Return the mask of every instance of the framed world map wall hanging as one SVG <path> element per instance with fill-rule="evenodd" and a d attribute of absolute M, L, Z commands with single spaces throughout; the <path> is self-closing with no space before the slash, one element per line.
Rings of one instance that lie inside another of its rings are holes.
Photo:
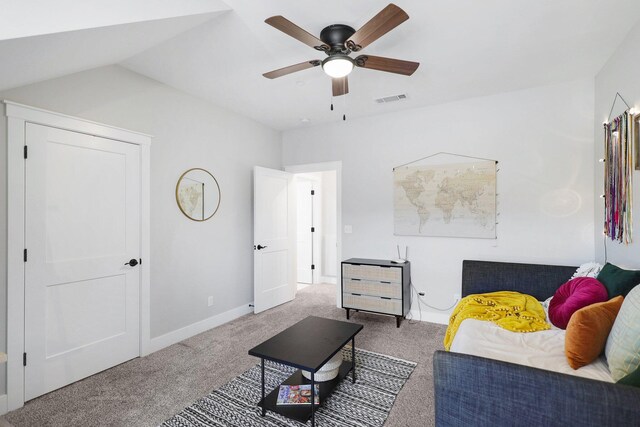
<path fill-rule="evenodd" d="M 496 239 L 496 161 L 488 160 L 436 165 L 402 166 L 394 168 L 394 235 L 482 238 Z"/>

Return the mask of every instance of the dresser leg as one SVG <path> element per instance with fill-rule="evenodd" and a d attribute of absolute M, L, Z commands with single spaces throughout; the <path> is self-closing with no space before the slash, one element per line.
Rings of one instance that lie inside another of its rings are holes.
<path fill-rule="evenodd" d="M 347 308 L 346 311 L 346 317 L 348 321 L 350 318 L 350 309 Z"/>
<path fill-rule="evenodd" d="M 401 317 L 402 316 L 396 316 L 397 329 L 398 328 L 400 327 Z"/>

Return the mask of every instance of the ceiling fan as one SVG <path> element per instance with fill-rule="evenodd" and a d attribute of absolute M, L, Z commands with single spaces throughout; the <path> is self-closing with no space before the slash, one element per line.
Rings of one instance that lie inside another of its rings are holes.
<path fill-rule="evenodd" d="M 266 78 L 272 79 L 314 67 L 321 66 L 326 74 L 332 78 L 332 88 L 333 96 L 340 96 L 348 93 L 348 74 L 356 67 L 388 72 L 410 76 L 418 67 L 420 63 L 370 55 L 360 55 L 354 58 L 348 56 L 353 52 L 358 52 L 376 40 L 410 18 L 401 8 L 393 4 L 389 4 L 357 31 L 347 25 L 339 24 L 329 25 L 322 30 L 319 39 L 282 16 L 273 16 L 264 21 L 271 26 L 327 55 L 324 60 L 312 60 L 282 68 L 263 74 Z"/>

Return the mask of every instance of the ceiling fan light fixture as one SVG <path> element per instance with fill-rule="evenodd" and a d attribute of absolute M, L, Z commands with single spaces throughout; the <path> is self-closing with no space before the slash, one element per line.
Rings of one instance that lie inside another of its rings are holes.
<path fill-rule="evenodd" d="M 329 76 L 333 78 L 339 78 L 347 76 L 352 71 L 354 67 L 354 63 L 352 59 L 346 55 L 332 55 L 324 60 L 322 63 L 322 67 L 325 73 Z"/>

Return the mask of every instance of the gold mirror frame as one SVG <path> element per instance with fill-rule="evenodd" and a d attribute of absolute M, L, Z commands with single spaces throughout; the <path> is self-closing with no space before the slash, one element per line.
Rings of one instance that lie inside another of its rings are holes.
<path fill-rule="evenodd" d="M 181 212 L 188 218 L 193 221 L 199 222 L 203 222 L 208 220 L 212 218 L 217 212 L 219 208 L 221 199 L 221 192 L 220 187 L 216 179 L 207 169 L 197 167 L 189 169 L 182 174 L 179 178 L 177 182 L 175 192 L 176 202 Z M 186 213 L 182 206 L 180 202 L 179 193 L 178 195 L 180 184 L 183 179 L 188 173 L 193 171 L 201 171 L 207 174 L 212 178 L 214 183 L 215 183 L 218 195 L 218 201 L 216 206 L 212 214 L 206 218 L 201 219 L 197 219 L 192 217 Z"/>

